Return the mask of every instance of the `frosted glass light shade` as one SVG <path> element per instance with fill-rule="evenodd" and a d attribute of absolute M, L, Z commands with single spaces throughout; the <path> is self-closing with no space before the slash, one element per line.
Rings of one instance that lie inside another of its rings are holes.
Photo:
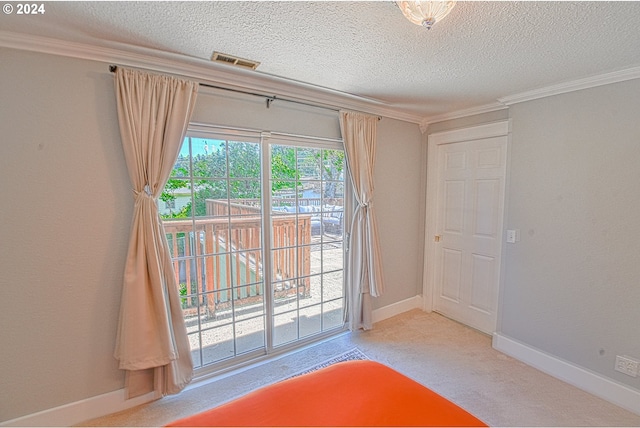
<path fill-rule="evenodd" d="M 396 1 L 396 3 L 406 18 L 414 24 L 421 25 L 429 29 L 437 22 L 449 14 L 455 5 L 456 1 Z"/>

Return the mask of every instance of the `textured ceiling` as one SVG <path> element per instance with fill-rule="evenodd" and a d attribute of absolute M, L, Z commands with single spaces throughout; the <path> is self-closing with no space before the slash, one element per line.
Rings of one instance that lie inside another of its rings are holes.
<path fill-rule="evenodd" d="M 256 72 L 290 79 L 382 101 L 400 110 L 424 118 L 495 103 L 498 98 L 565 82 L 640 66 L 640 2 L 536 2 L 459 2 L 451 13 L 430 31 L 409 23 L 392 1 L 356 2 L 243 2 L 78 2 L 46 2 L 46 14 L 37 16 L 0 15 L 0 29 L 92 44 L 101 44 L 106 40 L 207 59 L 217 51 L 261 62 Z"/>

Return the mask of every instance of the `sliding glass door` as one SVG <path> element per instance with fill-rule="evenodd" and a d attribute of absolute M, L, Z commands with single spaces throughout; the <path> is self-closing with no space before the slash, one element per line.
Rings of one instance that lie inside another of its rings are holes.
<path fill-rule="evenodd" d="M 271 353 L 343 328 L 345 304 L 344 295 L 344 153 L 340 142 L 288 136 L 194 127 L 186 137 L 170 178 L 159 201 L 159 206 L 172 256 L 195 366 L 199 368 L 214 368 Z"/>

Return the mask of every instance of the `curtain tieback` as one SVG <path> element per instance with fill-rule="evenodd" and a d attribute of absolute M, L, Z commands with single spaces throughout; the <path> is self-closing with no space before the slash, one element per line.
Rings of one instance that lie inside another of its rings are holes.
<path fill-rule="evenodd" d="M 357 215 L 361 209 L 364 213 L 362 214 L 367 217 L 368 217 L 368 210 L 370 206 L 370 203 L 358 203 L 355 209 L 354 214 L 352 218 L 352 224 L 351 229 L 353 229 L 353 225 L 355 222 Z"/>
<path fill-rule="evenodd" d="M 138 197 L 143 196 L 150 197 L 148 198 L 153 198 L 153 196 L 151 192 L 150 186 L 148 184 L 144 187 L 143 191 L 140 191 L 134 190 L 135 198 L 138 199 Z"/>
<path fill-rule="evenodd" d="M 350 243 L 351 236 L 353 232 L 355 223 L 358 216 L 356 215 L 360 210 L 364 210 L 364 216 L 368 218 L 368 210 L 370 203 L 359 203 L 358 201 L 353 217 L 352 215 L 350 230 L 349 228 L 348 240 Z M 347 248 L 347 251 L 349 251 L 349 248 Z"/>

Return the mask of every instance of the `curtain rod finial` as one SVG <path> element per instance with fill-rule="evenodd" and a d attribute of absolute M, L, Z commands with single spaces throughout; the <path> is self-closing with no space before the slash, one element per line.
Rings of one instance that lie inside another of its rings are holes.
<path fill-rule="evenodd" d="M 113 73 L 117 70 L 117 66 L 113 65 L 110 65 L 109 67 L 109 71 Z"/>

